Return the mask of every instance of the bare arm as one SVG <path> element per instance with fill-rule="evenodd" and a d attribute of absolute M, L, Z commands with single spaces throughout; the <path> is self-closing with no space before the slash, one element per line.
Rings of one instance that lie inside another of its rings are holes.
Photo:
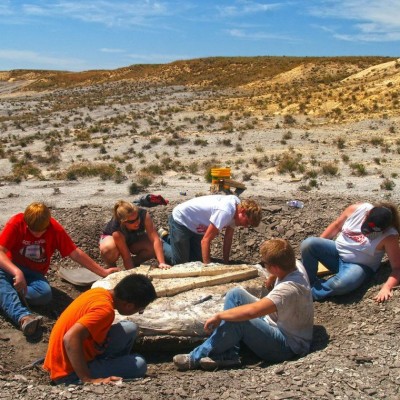
<path fill-rule="evenodd" d="M 214 238 L 219 234 L 219 230 L 211 223 L 210 223 L 201 241 L 201 245 L 202 259 L 204 264 L 207 264 L 211 262 L 210 253 L 211 243 Z"/>
<path fill-rule="evenodd" d="M 89 270 L 102 277 L 105 277 L 114 272 L 120 271 L 118 268 L 114 268 L 104 269 L 84 252 L 80 248 L 76 248 L 69 256 L 71 259 Z"/>
<path fill-rule="evenodd" d="M 83 343 L 90 335 L 90 334 L 86 327 L 79 323 L 75 323 L 66 333 L 63 339 L 63 343 L 69 360 L 75 373 L 82 382 L 91 383 L 110 383 L 114 381 L 122 380 L 120 377 L 111 376 L 106 378 L 92 378 L 86 361 L 84 358 Z"/>
<path fill-rule="evenodd" d="M 131 253 L 126 242 L 125 236 L 119 231 L 114 231 L 112 235 L 114 242 L 123 261 L 124 266 L 126 270 L 129 270 L 135 267 L 132 260 Z"/>
<path fill-rule="evenodd" d="M 14 286 L 15 290 L 22 293 L 22 294 L 26 294 L 27 288 L 27 284 L 23 273 L 7 256 L 7 250 L 4 246 L 0 246 L 0 268 L 7 273 L 14 277 Z"/>
<path fill-rule="evenodd" d="M 245 321 L 267 315 L 277 311 L 275 304 L 268 298 L 264 298 L 260 300 L 253 303 L 240 306 L 230 309 L 221 312 L 214 315 L 214 316 L 207 320 L 204 326 L 205 331 L 209 333 L 216 328 L 220 324 L 222 320 L 227 321 L 231 321 L 236 322 Z"/>
<path fill-rule="evenodd" d="M 339 217 L 328 226 L 320 236 L 322 238 L 330 239 L 334 239 L 336 235 L 340 232 L 344 224 L 347 219 L 356 209 L 359 205 L 360 204 L 353 204 L 345 209 Z"/>
<path fill-rule="evenodd" d="M 165 261 L 162 244 L 157 232 L 154 226 L 154 224 L 149 214 L 147 212 L 145 222 L 145 226 L 146 232 L 150 240 L 153 244 L 155 254 L 159 264 L 158 267 L 162 269 L 167 269 L 171 267 L 171 266 L 165 263 Z"/>
<path fill-rule="evenodd" d="M 225 229 L 225 233 L 223 245 L 223 257 L 224 263 L 228 264 L 229 262 L 232 243 L 234 231 L 234 228 L 233 228 L 229 226 Z"/>
<path fill-rule="evenodd" d="M 399 235 L 392 235 L 387 237 L 383 241 L 384 249 L 389 259 L 392 270 L 390 275 L 380 290 L 378 295 L 373 299 L 378 302 L 383 302 L 389 300 L 393 295 L 393 288 L 400 283 L 400 256 Z"/>

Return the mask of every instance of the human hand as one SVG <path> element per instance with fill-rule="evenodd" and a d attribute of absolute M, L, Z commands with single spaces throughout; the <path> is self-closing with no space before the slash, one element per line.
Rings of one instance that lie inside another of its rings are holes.
<path fill-rule="evenodd" d="M 215 314 L 214 316 L 210 318 L 206 321 L 204 326 L 204 330 L 209 334 L 219 326 L 221 322 L 221 319 L 218 314 Z"/>
<path fill-rule="evenodd" d="M 158 268 L 163 269 L 167 269 L 171 268 L 171 266 L 165 263 L 159 263 Z"/>
<path fill-rule="evenodd" d="M 121 269 L 116 267 L 111 268 L 105 269 L 105 270 L 106 275 L 104 276 L 107 276 L 113 273 L 121 271 Z"/>
<path fill-rule="evenodd" d="M 264 285 L 268 290 L 272 290 L 274 286 L 275 282 L 277 278 L 276 276 L 272 275 L 271 275 L 264 281 Z"/>
<path fill-rule="evenodd" d="M 16 291 L 22 293 L 20 294 L 25 295 L 27 291 L 27 284 L 24 275 L 21 270 L 18 270 L 13 279 L 13 284 Z"/>
<path fill-rule="evenodd" d="M 378 294 L 373 298 L 376 302 L 381 303 L 382 303 L 389 300 L 393 295 L 393 291 L 390 289 L 383 287 L 382 287 Z"/>

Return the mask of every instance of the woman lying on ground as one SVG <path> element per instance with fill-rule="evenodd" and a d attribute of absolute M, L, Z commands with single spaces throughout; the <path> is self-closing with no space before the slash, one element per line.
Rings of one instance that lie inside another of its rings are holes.
<path fill-rule="evenodd" d="M 118 259 L 122 257 L 123 263 L 126 270 L 137 267 L 142 263 L 150 259 L 155 258 L 158 260 L 159 268 L 165 269 L 171 267 L 165 261 L 161 241 L 156 231 L 152 220 L 147 210 L 143 209 L 123 200 L 119 200 L 114 207 L 113 218 L 106 225 L 100 238 L 100 253 L 105 263 L 110 267 L 115 267 Z"/>

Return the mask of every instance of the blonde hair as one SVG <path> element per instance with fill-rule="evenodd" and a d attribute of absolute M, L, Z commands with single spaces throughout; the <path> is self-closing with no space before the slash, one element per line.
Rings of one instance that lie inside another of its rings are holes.
<path fill-rule="evenodd" d="M 138 207 L 129 202 L 123 200 L 119 200 L 114 206 L 113 214 L 115 219 L 120 222 L 125 222 L 126 218 L 127 219 L 128 215 L 136 213 L 139 211 Z"/>
<path fill-rule="evenodd" d="M 262 215 L 262 210 L 260 206 L 256 201 L 249 199 L 245 200 L 243 200 L 239 205 L 240 209 L 245 212 L 245 213 L 249 220 L 249 224 L 254 227 L 257 227 L 260 223 Z"/>
<path fill-rule="evenodd" d="M 288 272 L 296 268 L 296 262 L 295 253 L 292 247 L 288 241 L 283 239 L 273 239 L 263 242 L 260 248 L 261 257 L 263 262 L 268 265 L 273 265 L 277 266 L 283 270 Z"/>
<path fill-rule="evenodd" d="M 29 229 L 35 232 L 41 232 L 47 229 L 50 223 L 51 213 L 48 207 L 44 203 L 38 202 L 34 202 L 27 206 L 24 212 L 24 219 Z"/>

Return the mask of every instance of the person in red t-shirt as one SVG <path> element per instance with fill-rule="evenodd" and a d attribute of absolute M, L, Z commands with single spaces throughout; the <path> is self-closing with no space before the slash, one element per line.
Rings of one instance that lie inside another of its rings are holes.
<path fill-rule="evenodd" d="M 15 324 L 19 326 L 26 336 L 31 336 L 35 334 L 40 326 L 42 318 L 31 313 L 27 306 L 26 302 L 32 305 L 41 305 L 48 304 L 52 297 L 51 287 L 45 277 L 49 267 L 51 258 L 55 250 L 59 250 L 62 257 L 68 256 L 82 266 L 103 277 L 117 271 L 117 268 L 104 269 L 74 244 L 64 229 L 51 215 L 49 208 L 43 203 L 36 202 L 29 205 L 24 212 L 13 216 L 6 224 L 0 235 L 0 308 Z"/>

